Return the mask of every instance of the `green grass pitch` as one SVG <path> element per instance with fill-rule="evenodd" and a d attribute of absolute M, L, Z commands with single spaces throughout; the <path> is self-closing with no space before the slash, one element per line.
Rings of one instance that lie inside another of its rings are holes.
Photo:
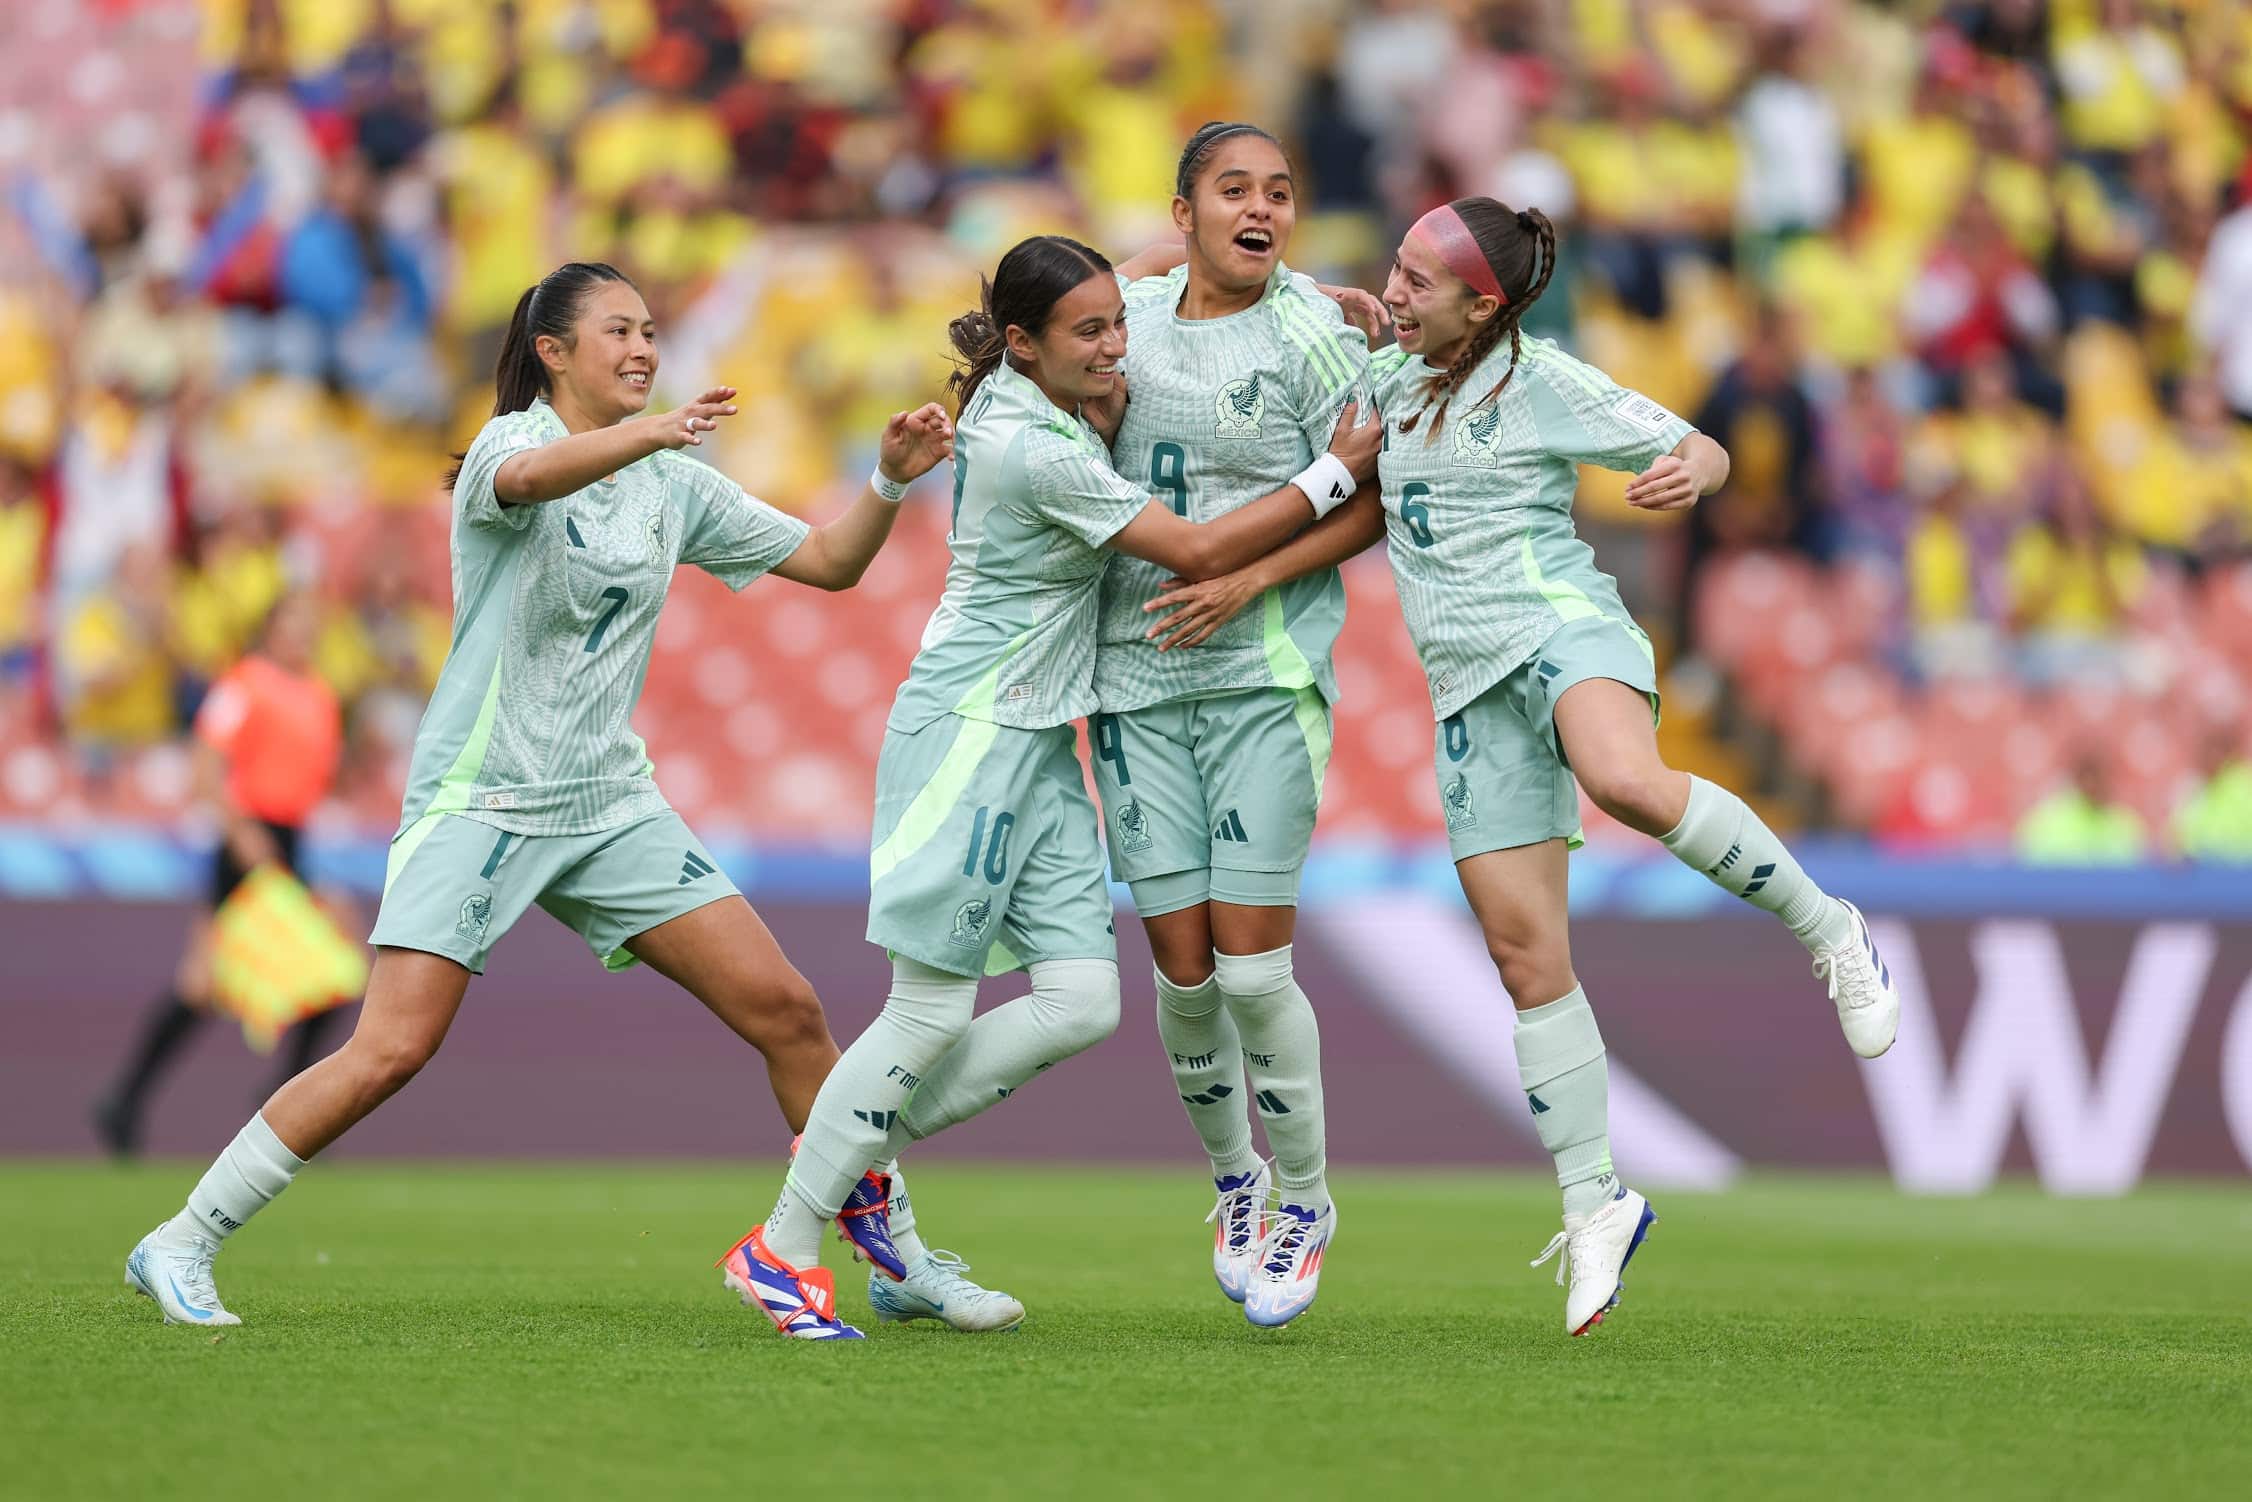
<path fill-rule="evenodd" d="M 170 1327 L 119 1282 L 124 1254 L 186 1191 L 190 1165 L 0 1164 L 8 1224 L 0 1245 L 4 1494 L 31 1497 L 541 1497 L 977 1496 L 1548 1495 L 1881 1498 L 2235 1495 L 2252 1463 L 2252 1202 L 2239 1186 L 2164 1187 L 2115 1202 L 2053 1201 L 2021 1187 L 1973 1201 L 1911 1201 L 1868 1181 L 1761 1179 L 1723 1195 L 1666 1194 L 1620 1310 L 1588 1339 L 1562 1337 L 1560 1291 L 1524 1265 L 1553 1229 L 1554 1189 L 1523 1177 L 1349 1173 L 1337 1181 L 1343 1221 L 1317 1310 L 1283 1333 L 1252 1330 L 1212 1285 L 1195 1174 L 949 1166 L 929 1160 L 915 1171 L 923 1228 L 1031 1308 L 1022 1332 L 972 1338 L 925 1325 L 877 1328 L 859 1345 L 789 1345 L 724 1292 L 709 1263 L 768 1203 L 774 1169 L 622 1164 L 465 1167 L 344 1163 L 318 1168 L 228 1249 L 219 1284 L 246 1326 L 223 1333 Z M 863 1278 L 833 1249 L 846 1317 L 866 1317 Z"/>

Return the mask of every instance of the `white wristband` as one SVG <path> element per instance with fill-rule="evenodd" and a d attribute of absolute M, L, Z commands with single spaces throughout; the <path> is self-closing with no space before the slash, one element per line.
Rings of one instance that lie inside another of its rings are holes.
<path fill-rule="evenodd" d="M 872 472 L 869 482 L 870 487 L 883 501 L 898 504 L 908 492 L 911 482 L 895 481 L 885 476 L 879 464 Z"/>
<path fill-rule="evenodd" d="M 1312 505 L 1317 520 L 1349 500 L 1358 487 L 1347 465 L 1333 453 L 1324 452 L 1290 482 L 1306 495 Z"/>

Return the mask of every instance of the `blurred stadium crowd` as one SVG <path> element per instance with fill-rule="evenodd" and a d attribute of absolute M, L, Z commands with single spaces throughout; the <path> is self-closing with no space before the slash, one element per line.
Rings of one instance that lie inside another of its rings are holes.
<path fill-rule="evenodd" d="M 638 277 L 661 324 L 674 395 L 723 377 L 745 396 L 715 461 L 779 505 L 816 508 L 865 467 L 881 416 L 934 395 L 945 372 L 943 326 L 1002 247 L 1024 232 L 1069 227 L 1123 254 L 1163 232 L 1179 141 L 1208 117 L 1267 121 L 1291 143 L 1307 197 L 1289 260 L 1326 278 L 1378 285 L 1399 228 L 1431 203 L 1473 191 L 1546 208 L 1565 234 L 1563 264 L 1528 323 L 1687 415 L 1731 449 L 1734 478 L 1683 526 L 1639 523 L 1614 476 L 1588 476 L 1581 519 L 1668 656 L 1668 753 L 1761 789 L 1775 816 L 1913 844 L 2003 846 L 2058 860 L 2252 857 L 2252 8 L 2233 0 L 1234 0 L 21 0 L 0 67 L 0 817 L 170 816 L 189 796 L 178 738 L 198 696 L 287 588 L 318 590 L 326 613 L 319 661 L 351 709 L 341 818 L 378 832 L 396 817 L 400 760 L 447 641 L 443 460 L 484 418 L 497 335 L 521 289 L 562 258 L 608 258 Z M 737 603 L 682 578 L 640 720 L 673 799 L 695 816 L 788 838 L 859 839 L 882 711 L 937 588 L 942 507 L 913 518 L 864 591 L 832 601 L 761 588 Z M 1326 833 L 1428 834 L 1428 711 L 1380 558 L 1356 563 Z"/>

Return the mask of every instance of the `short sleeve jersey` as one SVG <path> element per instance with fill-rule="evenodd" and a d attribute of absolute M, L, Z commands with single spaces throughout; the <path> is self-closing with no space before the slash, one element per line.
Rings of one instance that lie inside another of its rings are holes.
<path fill-rule="evenodd" d="M 1061 725 L 1094 711 L 1095 617 L 1109 541 L 1150 503 L 1147 494 L 1112 470 L 1103 441 L 1081 417 L 1057 407 L 1033 382 L 1004 363 L 985 378 L 957 424 L 953 520 L 947 583 L 889 717 L 890 728 L 911 732 L 948 713 L 1025 730 Z"/>
<path fill-rule="evenodd" d="M 693 563 L 738 590 L 790 556 L 811 529 L 755 498 L 715 469 L 675 452 L 660 452 L 572 495 L 541 503 L 502 506 L 494 492 L 496 474 L 510 456 L 567 436 L 565 426 L 546 401 L 490 420 L 470 447 L 455 485 L 451 540 L 454 616 L 450 650 L 416 736 L 402 825 L 433 813 L 459 813 L 504 830 L 530 835 L 579 834 L 615 827 L 665 808 L 644 744 L 628 723 L 644 682 L 656 627 L 676 563 Z"/>
<path fill-rule="evenodd" d="M 1395 348 L 1380 355 L 1373 374 L 1386 427 L 1380 470 L 1391 560 L 1406 623 L 1425 670 L 1436 717 L 1448 718 L 1531 657 L 1557 626 L 1597 615 L 1629 621 L 1613 580 L 1596 567 L 1592 550 L 1576 534 L 1571 517 L 1579 463 L 1638 472 L 1677 446 L 1693 427 L 1655 401 L 1626 389 L 1545 339 L 1525 339 L 1517 371 L 1497 400 L 1481 400 L 1501 379 L 1508 357 L 1489 357 L 1456 397 L 1434 435 L 1423 395 L 1437 370 Z"/>
<path fill-rule="evenodd" d="M 1338 414 L 1357 392 L 1366 398 L 1367 341 L 1311 279 L 1278 266 L 1261 301 L 1240 313 L 1207 320 L 1184 319 L 1178 312 L 1187 270 L 1134 282 L 1126 288 L 1130 401 L 1113 450 L 1116 469 L 1191 521 L 1206 522 L 1281 488 L 1328 446 Z M 1251 688 L 1316 686 L 1333 703 L 1337 696 L 1330 653 L 1345 616 L 1343 583 L 1331 569 L 1273 590 L 1194 649 L 1160 654 L 1144 637 L 1152 619 L 1141 607 L 1164 590 L 1167 569 L 1123 556 L 1114 561 L 1104 582 L 1096 681 L 1102 709 L 1118 713 L 1178 699 Z"/>

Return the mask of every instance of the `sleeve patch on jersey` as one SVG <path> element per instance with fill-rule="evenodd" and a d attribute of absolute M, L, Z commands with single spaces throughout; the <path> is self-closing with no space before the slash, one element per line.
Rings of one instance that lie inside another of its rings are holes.
<path fill-rule="evenodd" d="M 1616 417 L 1654 437 L 1661 436 L 1678 421 L 1674 414 L 1657 402 L 1638 393 L 1627 392 L 1614 409 Z"/>

